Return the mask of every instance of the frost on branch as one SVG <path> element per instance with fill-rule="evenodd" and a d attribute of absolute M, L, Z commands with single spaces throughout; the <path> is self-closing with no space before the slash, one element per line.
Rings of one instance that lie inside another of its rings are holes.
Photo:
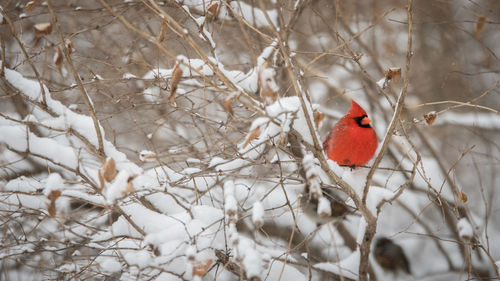
<path fill-rule="evenodd" d="M 309 153 L 304 156 L 302 163 L 305 172 L 306 178 L 306 184 L 309 190 L 308 196 L 312 196 L 316 199 L 322 198 L 321 182 L 317 171 L 315 170 L 319 167 L 315 164 L 315 160 L 314 155 Z"/>
<path fill-rule="evenodd" d="M 457 229 L 459 233 L 459 235 L 463 240 L 470 241 L 473 237 L 473 230 L 472 226 L 466 217 L 459 219 L 457 223 Z"/>
<path fill-rule="evenodd" d="M 332 211 L 331 210 L 330 200 L 325 197 L 320 197 L 318 201 L 319 201 L 318 203 L 317 212 L 320 217 L 327 217 L 331 216 Z"/>
<path fill-rule="evenodd" d="M 253 204 L 252 213 L 252 221 L 255 227 L 257 228 L 261 228 L 264 224 L 264 217 L 263 219 L 264 213 L 264 208 L 261 202 L 259 201 L 258 201 Z"/>
<path fill-rule="evenodd" d="M 237 201 L 234 195 L 235 189 L 233 181 L 229 180 L 224 185 L 224 191 L 225 203 L 224 201 L 225 210 L 226 214 L 231 222 L 234 223 L 237 219 L 237 209 L 238 211 Z"/>

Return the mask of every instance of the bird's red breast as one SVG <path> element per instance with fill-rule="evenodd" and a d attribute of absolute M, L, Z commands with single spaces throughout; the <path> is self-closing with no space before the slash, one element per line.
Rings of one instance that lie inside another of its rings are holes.
<path fill-rule="evenodd" d="M 372 158 L 377 148 L 378 144 L 376 133 L 370 125 L 370 121 L 364 109 L 359 106 L 353 99 L 350 111 L 335 124 L 322 146 L 326 151 L 328 158 L 336 162 L 340 165 L 347 166 L 362 166 Z"/>

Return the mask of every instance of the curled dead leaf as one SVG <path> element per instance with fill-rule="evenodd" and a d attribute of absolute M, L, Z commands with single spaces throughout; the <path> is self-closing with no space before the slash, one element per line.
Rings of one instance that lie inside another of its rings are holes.
<path fill-rule="evenodd" d="M 65 45 L 67 49 L 69 54 L 72 54 L 75 50 L 74 46 L 72 42 L 69 38 L 66 38 L 65 41 Z"/>
<path fill-rule="evenodd" d="M 314 121 L 317 128 L 319 128 L 320 123 L 323 121 L 325 115 L 324 113 L 319 111 L 315 111 L 313 114 L 314 118 Z"/>
<path fill-rule="evenodd" d="M 36 37 L 42 37 L 43 35 L 47 35 L 51 33 L 52 29 L 52 25 L 50 22 L 47 22 L 43 23 L 39 23 L 34 25 L 34 28 Z"/>
<path fill-rule="evenodd" d="M 262 90 L 261 88 L 261 96 L 267 106 L 273 103 L 277 100 L 278 93 L 270 88 L 269 86 L 265 86 Z"/>
<path fill-rule="evenodd" d="M 163 41 L 165 37 L 167 28 L 168 27 L 168 23 L 166 19 L 165 18 L 162 22 L 160 29 L 160 31 L 157 37 L 157 42 L 159 42 L 159 43 Z"/>
<path fill-rule="evenodd" d="M 61 196 L 61 191 L 57 189 L 53 190 L 47 195 L 47 197 L 50 201 L 54 201 L 58 199 L 57 198 Z"/>
<path fill-rule="evenodd" d="M 171 105 L 176 106 L 176 101 L 175 96 L 178 85 L 182 77 L 183 73 L 182 68 L 181 70 L 180 65 L 181 64 L 177 63 L 173 71 L 170 86 L 170 91 L 169 100 L 171 104 Z"/>
<path fill-rule="evenodd" d="M 398 83 L 401 77 L 401 68 L 399 67 L 391 67 L 384 72 L 384 74 L 387 80 L 391 80 L 395 83 Z"/>
<path fill-rule="evenodd" d="M 223 106 L 230 115 L 234 115 L 234 112 L 231 104 L 234 98 L 234 96 L 230 96 L 223 100 Z"/>
<path fill-rule="evenodd" d="M 61 73 L 62 69 L 63 58 L 63 54 L 60 48 L 58 47 L 56 47 L 56 52 L 54 60 L 54 62 L 59 72 Z"/>
<path fill-rule="evenodd" d="M 432 111 L 425 114 L 424 113 L 424 118 L 428 125 L 432 125 L 435 122 L 437 115 L 436 111 Z"/>
<path fill-rule="evenodd" d="M 56 207 L 55 203 L 58 197 L 59 198 L 61 195 L 61 191 L 56 189 L 57 190 L 52 190 L 47 196 L 47 200 L 48 198 L 49 202 L 46 202 L 47 211 L 48 211 L 50 216 L 54 217 L 56 214 Z"/>
<path fill-rule="evenodd" d="M 53 217 L 56 215 L 56 208 L 55 201 L 52 201 L 49 203 L 46 202 L 46 206 L 47 210 L 48 211 L 50 216 Z"/>
<path fill-rule="evenodd" d="M 208 12 L 214 16 L 217 16 L 217 13 L 219 4 L 216 2 L 209 4 L 208 8 L 207 9 Z"/>
<path fill-rule="evenodd" d="M 199 276 L 201 277 L 205 275 L 210 267 L 210 266 L 212 263 L 212 259 L 208 259 L 204 261 L 196 261 L 193 267 L 193 276 Z"/>
<path fill-rule="evenodd" d="M 110 182 L 116 177 L 117 173 L 117 172 L 114 159 L 110 157 L 110 158 L 107 159 L 103 167 L 103 175 L 104 179 L 108 182 Z"/>
<path fill-rule="evenodd" d="M 260 131 L 260 127 L 258 127 L 249 132 L 245 141 L 243 144 L 243 148 L 244 148 L 253 140 L 259 137 L 261 133 Z"/>
<path fill-rule="evenodd" d="M 466 193 L 460 192 L 458 198 L 459 202 L 461 202 L 466 203 L 468 199 L 467 195 L 465 194 Z"/>
<path fill-rule="evenodd" d="M 482 15 L 480 16 L 479 17 L 476 25 L 476 29 L 474 35 L 475 38 L 478 39 L 481 37 L 481 34 L 485 24 L 486 20 L 486 16 Z"/>
<path fill-rule="evenodd" d="M 136 177 L 135 173 L 134 175 L 132 175 L 128 178 L 126 187 L 122 191 L 122 196 L 124 196 L 135 191 L 135 190 L 132 180 Z"/>
<path fill-rule="evenodd" d="M 30 12 L 36 7 L 37 1 L 35 0 L 31 1 L 29 1 L 25 6 L 25 10 L 28 12 Z"/>

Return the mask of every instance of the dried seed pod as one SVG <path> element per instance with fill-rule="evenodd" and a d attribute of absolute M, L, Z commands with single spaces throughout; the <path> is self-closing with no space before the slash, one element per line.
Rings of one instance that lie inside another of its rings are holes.
<path fill-rule="evenodd" d="M 108 158 L 105 163 L 103 167 L 103 176 L 106 181 L 109 182 L 113 181 L 117 174 L 117 172 L 114 159 L 112 158 Z"/>
<path fill-rule="evenodd" d="M 394 83 L 398 83 L 401 77 L 401 68 L 399 67 L 392 67 L 390 68 L 384 72 L 384 74 L 387 80 L 392 80 Z"/>
<path fill-rule="evenodd" d="M 424 118 L 428 125 L 431 125 L 435 122 L 437 115 L 436 111 L 431 111 L 424 115 Z"/>
<path fill-rule="evenodd" d="M 181 64 L 177 63 L 173 71 L 170 86 L 170 91 L 169 100 L 171 104 L 171 105 L 176 106 L 176 101 L 175 96 L 178 85 L 182 77 L 183 73 L 182 68 L 181 70 L 180 65 Z"/>
<path fill-rule="evenodd" d="M 253 140 L 259 137 L 261 133 L 260 128 L 261 127 L 258 127 L 249 132 L 245 141 L 242 146 L 244 148 Z"/>

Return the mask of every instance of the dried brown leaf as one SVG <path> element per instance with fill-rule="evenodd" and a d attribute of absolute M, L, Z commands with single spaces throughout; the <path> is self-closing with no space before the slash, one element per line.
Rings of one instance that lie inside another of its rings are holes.
<path fill-rule="evenodd" d="M 395 83 L 398 83 L 401 77 L 401 68 L 399 67 L 391 67 L 384 72 L 384 74 L 387 80 L 391 80 Z"/>
<path fill-rule="evenodd" d="M 52 29 L 52 25 L 50 22 L 47 22 L 43 23 L 39 23 L 34 25 L 34 28 L 36 37 L 42 37 L 43 35 L 47 35 L 51 33 Z"/>
<path fill-rule="evenodd" d="M 219 5 L 216 1 L 215 3 L 209 4 L 208 9 L 207 7 L 207 11 L 213 15 L 214 16 L 216 16 L 218 11 L 218 7 Z"/>
<path fill-rule="evenodd" d="M 458 198 L 459 202 L 461 202 L 466 203 L 468 199 L 467 195 L 465 194 L 466 193 L 460 192 Z"/>
<path fill-rule="evenodd" d="M 424 118 L 428 125 L 432 125 L 435 122 L 437 115 L 436 111 L 432 111 L 425 114 L 424 113 Z"/>
<path fill-rule="evenodd" d="M 54 201 L 58 199 L 57 198 L 61 196 L 61 191 L 57 189 L 55 189 L 51 191 L 47 196 L 47 197 L 50 201 Z"/>
<path fill-rule="evenodd" d="M 193 267 L 193 271 L 192 275 L 194 276 L 198 276 L 202 277 L 206 274 L 212 263 L 213 262 L 212 259 L 208 259 L 204 261 L 196 261 Z"/>
<path fill-rule="evenodd" d="M 56 208 L 55 201 L 52 201 L 49 203 L 46 202 L 46 206 L 47 210 L 48 211 L 50 216 L 53 217 L 56 215 Z"/>
<path fill-rule="evenodd" d="M 122 196 L 128 195 L 127 194 L 135 191 L 135 189 L 132 182 L 128 182 L 126 187 L 122 191 Z"/>
<path fill-rule="evenodd" d="M 54 217 L 56 214 L 56 207 L 55 203 L 57 199 L 57 198 L 61 196 L 61 191 L 56 189 L 54 190 L 53 190 L 47 195 L 47 199 L 51 202 L 46 202 L 46 206 L 50 216 Z"/>
<path fill-rule="evenodd" d="M 249 132 L 245 141 L 243 145 L 243 149 L 244 148 L 253 140 L 260 136 L 261 132 L 260 131 L 260 127 L 258 127 Z"/>
<path fill-rule="evenodd" d="M 481 34 L 483 30 L 486 20 L 486 16 L 482 15 L 480 16 L 479 17 L 476 25 L 476 29 L 474 35 L 475 38 L 478 39 L 481 37 Z"/>
<path fill-rule="evenodd" d="M 165 37 L 168 25 L 168 22 L 165 18 L 162 22 L 160 29 L 160 31 L 157 37 L 157 42 L 159 42 L 159 43 L 163 41 Z"/>
<path fill-rule="evenodd" d="M 234 115 L 234 112 L 231 104 L 234 98 L 233 96 L 229 96 L 231 97 L 227 97 L 223 102 L 223 106 L 226 110 L 226 111 L 230 113 L 230 115 Z"/>
<path fill-rule="evenodd" d="M 56 47 L 56 53 L 55 60 L 55 64 L 59 72 L 61 73 L 62 69 L 63 58 L 63 54 L 60 48 L 58 47 Z"/>
<path fill-rule="evenodd" d="M 176 106 L 175 94 L 179 83 L 182 77 L 183 72 L 181 68 L 179 62 L 174 68 L 172 75 L 170 86 L 170 91 L 169 100 L 171 104 L 171 105 Z"/>
<path fill-rule="evenodd" d="M 69 38 L 66 38 L 65 41 L 65 45 L 67 49 L 69 54 L 72 54 L 75 50 L 74 46 L 72 42 Z"/>
<path fill-rule="evenodd" d="M 135 191 L 135 189 L 132 181 L 137 175 L 134 174 L 130 176 L 129 177 L 127 180 L 127 186 L 122 191 L 122 196 L 128 195 L 127 194 Z"/>
<path fill-rule="evenodd" d="M 103 167 L 103 175 L 104 179 L 108 182 L 110 182 L 116 177 L 117 173 L 115 162 L 113 158 L 108 158 L 105 163 Z"/>
<path fill-rule="evenodd" d="M 323 112 L 317 111 L 313 113 L 314 118 L 314 122 L 315 122 L 317 128 L 319 128 L 320 123 L 321 123 L 324 118 L 325 114 Z"/>
<path fill-rule="evenodd" d="M 29 1 L 25 6 L 25 10 L 28 12 L 30 12 L 36 7 L 37 1 L 35 0 L 31 1 Z"/>
<path fill-rule="evenodd" d="M 266 85 L 261 91 L 261 97 L 264 101 L 266 105 L 269 105 L 273 103 L 277 100 L 278 94 L 277 92 L 272 90 L 269 86 Z"/>

